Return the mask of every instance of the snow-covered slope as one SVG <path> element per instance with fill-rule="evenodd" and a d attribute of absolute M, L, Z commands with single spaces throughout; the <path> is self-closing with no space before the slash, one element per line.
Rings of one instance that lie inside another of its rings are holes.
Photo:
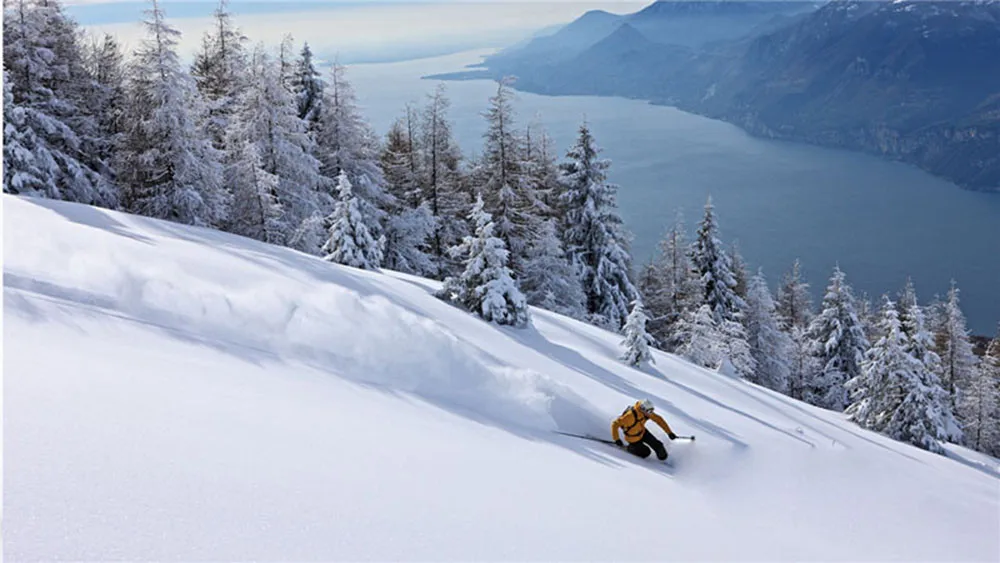
<path fill-rule="evenodd" d="M 4 196 L 4 551 L 8 559 L 351 560 L 1000 560 L 1000 487 L 995 462 L 954 448 L 954 460 L 932 455 L 859 429 L 835 415 L 657 353 L 655 369 L 644 373 L 619 364 L 618 336 L 538 310 L 531 329 L 497 329 L 432 297 L 433 283 L 396 274 L 357 271 L 245 239 L 71 204 Z M 610 447 L 555 434 L 554 429 L 608 436 L 610 419 L 637 397 L 650 397 L 678 434 L 697 434 L 697 443 L 670 443 L 672 467 L 632 458 Z"/>

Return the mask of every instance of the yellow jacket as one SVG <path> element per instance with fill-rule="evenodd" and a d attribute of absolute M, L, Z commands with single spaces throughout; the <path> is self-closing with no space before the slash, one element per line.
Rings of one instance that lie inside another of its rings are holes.
<path fill-rule="evenodd" d="M 638 401 L 636 404 L 627 408 L 618 418 L 613 421 L 611 428 L 613 440 L 619 440 L 618 431 L 620 427 L 623 431 L 626 439 L 628 443 L 635 443 L 641 440 L 646 431 L 645 424 L 647 420 L 651 420 L 660 426 L 668 435 L 672 434 L 672 431 L 663 418 L 654 412 L 647 416 L 639 407 Z"/>

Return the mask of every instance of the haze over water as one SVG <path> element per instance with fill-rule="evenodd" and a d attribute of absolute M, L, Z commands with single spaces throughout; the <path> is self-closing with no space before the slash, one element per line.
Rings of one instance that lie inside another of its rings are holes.
<path fill-rule="evenodd" d="M 721 236 L 727 244 L 735 240 L 753 270 L 762 266 L 773 288 L 795 259 L 800 257 L 817 301 L 835 264 L 839 263 L 858 295 L 865 291 L 875 299 L 886 291 L 893 297 L 911 275 L 922 303 L 946 292 L 952 277 L 959 283 L 964 310 L 974 333 L 992 335 L 1000 318 L 1000 195 L 968 192 L 910 166 L 852 152 L 754 138 L 730 124 L 635 100 L 584 96 L 551 97 L 518 92 L 516 106 L 521 127 L 537 115 L 563 154 L 585 116 L 606 156 L 613 161 L 610 180 L 620 185 L 619 202 L 626 225 L 634 236 L 633 252 L 637 262 L 647 262 L 678 210 L 683 211 L 691 234 L 710 193 L 721 223 Z M 438 84 L 421 76 L 461 69 L 488 51 L 481 51 L 406 62 L 352 66 L 349 73 L 366 113 L 381 136 L 408 102 L 424 103 L 423 96 Z M 481 116 L 496 85 L 488 81 L 447 82 L 456 137 L 467 155 L 480 150 L 486 120 Z"/>

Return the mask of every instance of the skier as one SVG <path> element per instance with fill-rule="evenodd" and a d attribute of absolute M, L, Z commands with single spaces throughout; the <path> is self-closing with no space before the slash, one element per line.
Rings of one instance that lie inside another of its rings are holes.
<path fill-rule="evenodd" d="M 620 447 L 624 446 L 627 451 L 642 458 L 649 457 L 651 447 L 655 452 L 659 460 L 666 460 L 668 455 L 664 444 L 645 428 L 646 421 L 651 420 L 659 425 L 667 434 L 671 441 L 677 438 L 663 418 L 654 412 L 654 405 L 648 399 L 644 399 L 627 408 L 612 424 L 611 429 L 614 442 Z M 617 435 L 619 427 L 623 430 L 628 446 L 624 445 Z"/>

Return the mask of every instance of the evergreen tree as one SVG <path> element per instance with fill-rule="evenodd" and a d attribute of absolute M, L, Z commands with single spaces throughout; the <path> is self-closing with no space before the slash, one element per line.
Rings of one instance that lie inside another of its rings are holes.
<path fill-rule="evenodd" d="M 509 254 L 502 239 L 494 235 L 494 226 L 491 215 L 484 210 L 484 203 L 481 197 L 476 200 L 469 219 L 475 226 L 475 233 L 464 238 L 461 244 L 453 248 L 452 252 L 464 259 L 465 268 L 461 276 L 446 278 L 441 295 L 447 299 L 478 315 L 486 321 L 502 325 L 524 326 L 530 321 L 527 302 L 515 283 L 509 264 Z"/>
<path fill-rule="evenodd" d="M 419 164 L 420 156 L 418 152 L 419 148 L 413 133 L 414 110 L 407 104 L 405 117 L 394 121 L 386 135 L 383 145 L 380 160 L 388 191 L 400 205 L 412 209 L 419 207 L 423 200 Z"/>
<path fill-rule="evenodd" d="M 789 337 L 789 362 L 788 395 L 796 399 L 803 401 L 806 383 L 816 370 L 816 363 L 811 355 L 811 343 L 808 337 L 808 328 L 813 316 L 812 300 L 808 290 L 809 286 L 802 278 L 800 261 L 796 259 L 791 270 L 786 273 L 778 290 L 776 306 L 776 313 L 779 326 Z"/>
<path fill-rule="evenodd" d="M 434 231 L 430 240 L 430 254 L 435 263 L 434 277 L 440 279 L 459 270 L 459 266 L 450 259 L 447 249 L 457 244 L 470 232 L 465 217 L 472 204 L 469 195 L 463 191 L 460 168 L 461 154 L 452 134 L 452 127 L 447 115 L 450 104 L 443 85 L 439 85 L 428 97 L 428 102 L 420 117 L 419 127 L 415 127 L 411 120 L 407 120 L 408 137 L 415 138 L 414 128 L 419 130 L 419 148 L 420 156 L 412 166 L 421 176 L 422 199 L 430 208 L 434 221 Z"/>
<path fill-rule="evenodd" d="M 11 82 L 11 111 L 4 113 L 14 119 L 8 137 L 21 148 L 34 154 L 34 158 L 28 159 L 25 152 L 9 151 L 5 163 L 5 189 L 12 192 L 111 207 L 117 206 L 118 193 L 109 181 L 109 167 L 102 158 L 106 157 L 94 102 L 98 92 L 97 85 L 88 71 L 76 24 L 63 13 L 61 4 L 54 0 L 5 0 L 3 21 L 4 67 Z"/>
<path fill-rule="evenodd" d="M 137 52 L 128 76 L 128 97 L 123 119 L 126 126 L 119 154 L 118 178 L 125 188 L 125 202 L 129 210 L 138 214 L 187 224 L 217 226 L 228 217 L 228 200 L 223 188 L 220 154 L 213 146 L 209 136 L 198 124 L 203 122 L 204 106 L 192 79 L 181 67 L 176 51 L 179 32 L 166 23 L 164 13 L 157 1 L 153 0 L 144 24 L 148 35 Z"/>
<path fill-rule="evenodd" d="M 283 37 L 279 45 L 278 54 L 279 73 L 281 78 L 281 83 L 289 93 L 295 94 L 295 79 L 296 63 L 293 52 L 294 46 L 294 40 L 291 34 L 286 33 Z"/>
<path fill-rule="evenodd" d="M 245 127 L 241 126 L 230 132 L 228 143 L 231 148 L 230 159 L 226 164 L 226 172 L 229 183 L 233 186 L 232 199 L 232 214 L 228 222 L 229 229 L 237 234 L 272 244 L 282 245 L 287 241 L 288 227 L 284 220 L 284 213 L 277 196 L 279 183 L 279 178 L 266 170 L 257 144 L 248 136 L 249 130 Z"/>
<path fill-rule="evenodd" d="M 415 113 L 408 105 L 405 119 L 394 122 L 386 138 L 380 159 L 388 191 L 394 201 L 394 206 L 390 209 L 386 231 L 385 268 L 423 276 L 433 276 L 437 271 L 432 256 L 428 254 L 428 242 L 434 231 L 434 218 L 429 206 L 423 203 L 418 165 L 419 157 L 414 136 Z"/>
<path fill-rule="evenodd" d="M 97 169 L 117 192 L 117 182 L 114 171 L 114 160 L 123 129 L 122 118 L 125 99 L 125 66 L 124 55 L 116 39 L 112 35 L 106 34 L 99 40 L 95 39 L 83 47 L 84 62 L 89 82 L 88 92 L 83 97 L 81 106 L 86 114 L 94 117 L 94 140 L 88 150 L 92 151 L 93 162 L 99 163 Z"/>
<path fill-rule="evenodd" d="M 956 406 L 950 393 L 942 388 L 940 379 L 941 367 L 941 359 L 934 351 L 934 338 L 926 326 L 924 310 L 919 305 L 913 281 L 908 279 L 896 306 L 905 342 L 904 350 L 919 362 L 922 368 L 918 373 L 919 378 L 928 389 L 936 395 L 941 394 L 943 398 L 938 406 L 940 410 L 940 421 L 944 429 L 938 438 L 958 443 L 962 437 L 962 431 L 955 417 Z"/>
<path fill-rule="evenodd" d="M 678 343 L 675 353 L 698 365 L 716 370 L 721 365 L 726 349 L 723 336 L 717 326 L 710 305 L 704 304 L 697 309 L 689 312 L 683 316 L 678 324 Z"/>
<path fill-rule="evenodd" d="M 58 166 L 55 158 L 49 151 L 46 145 L 38 139 L 33 128 L 28 126 L 29 120 L 41 121 L 32 109 L 16 105 L 13 100 L 11 77 L 4 70 L 4 93 L 3 172 L 4 192 L 18 194 L 38 194 L 56 198 L 60 195 L 54 189 Z"/>
<path fill-rule="evenodd" d="M 248 60 L 245 45 L 247 38 L 234 26 L 228 7 L 228 0 L 220 0 L 213 14 L 212 27 L 204 34 L 201 49 L 196 55 L 191 70 L 191 74 L 205 103 L 206 117 L 205 129 L 211 137 L 214 147 L 220 150 L 226 150 L 225 142 L 228 130 L 233 125 L 234 117 L 238 109 L 240 93 L 246 86 Z"/>
<path fill-rule="evenodd" d="M 990 343 L 982 360 L 964 384 L 960 409 L 964 426 L 965 444 L 974 449 L 995 456 L 1000 456 L 1000 326 L 997 334 Z"/>
<path fill-rule="evenodd" d="M 526 253 L 525 267 L 521 283 L 521 289 L 524 293 L 529 304 L 575 318 L 582 318 L 584 314 L 583 307 L 584 296 L 577 271 L 567 259 L 557 232 L 554 219 L 549 219 L 543 223 L 537 238 L 530 243 Z"/>
<path fill-rule="evenodd" d="M 819 371 L 817 359 L 813 356 L 813 343 L 810 338 L 807 327 L 792 326 L 788 333 L 790 341 L 789 364 L 788 395 L 798 400 L 806 400 L 810 383 L 813 376 Z"/>
<path fill-rule="evenodd" d="M 392 270 L 427 277 L 437 272 L 435 264 L 430 255 L 425 251 L 426 245 L 434 230 L 434 221 L 433 216 L 427 204 L 422 204 L 415 208 L 399 207 L 388 217 L 384 236 L 386 240 L 383 266 Z"/>
<path fill-rule="evenodd" d="M 617 209 L 616 196 L 617 186 L 607 183 L 606 174 L 611 162 L 598 158 L 599 152 L 587 124 L 582 124 L 577 141 L 567 154 L 567 161 L 561 165 L 562 187 L 561 202 L 565 211 L 563 237 L 566 250 L 575 266 L 579 269 L 586 299 L 586 312 L 591 322 L 612 330 L 619 330 L 628 316 L 628 304 L 637 297 L 638 293 L 630 278 L 631 259 L 627 249 L 627 241 Z"/>
<path fill-rule="evenodd" d="M 517 275 L 523 274 L 523 259 L 528 241 L 533 237 L 540 219 L 533 204 L 535 197 L 523 157 L 523 140 L 517 135 L 513 105 L 514 94 L 508 79 L 498 81 L 496 94 L 489 99 L 490 107 L 483 115 L 487 120 L 487 130 L 484 135 L 484 145 L 482 155 L 474 174 L 495 225 L 497 236 L 503 240 L 511 255 L 511 267 Z"/>
<path fill-rule="evenodd" d="M 733 271 L 731 258 L 725 250 L 717 236 L 718 228 L 710 196 L 705 207 L 705 214 L 698 230 L 698 236 L 691 249 L 691 261 L 693 269 L 699 277 L 699 282 L 703 290 L 703 303 L 709 305 L 716 325 L 723 339 L 722 344 L 728 355 L 725 359 L 729 360 L 737 375 L 748 378 L 753 377 L 755 362 L 750 354 L 745 331 L 741 324 L 746 303 L 737 293 L 738 283 Z"/>
<path fill-rule="evenodd" d="M 737 281 L 732 269 L 731 258 L 725 251 L 718 237 L 718 226 L 710 196 L 705 206 L 705 213 L 698 231 L 698 236 L 692 248 L 691 255 L 692 266 L 699 276 L 704 292 L 702 302 L 709 305 L 716 323 L 720 325 L 726 321 L 739 321 L 746 302 L 736 294 Z"/>
<path fill-rule="evenodd" d="M 649 285 L 645 302 L 651 317 L 651 333 L 667 351 L 673 351 L 678 343 L 677 326 L 683 316 L 697 309 L 701 302 L 702 290 L 698 279 L 694 276 L 688 252 L 689 245 L 686 241 L 685 229 L 682 216 L 678 213 L 676 221 L 659 245 L 659 253 L 647 275 L 655 278 Z"/>
<path fill-rule="evenodd" d="M 340 197 L 330 218 L 330 236 L 323 248 L 326 255 L 325 260 L 362 269 L 377 269 L 382 261 L 382 249 L 384 241 L 375 239 L 360 210 L 359 199 L 353 192 L 351 183 L 345 172 L 341 172 L 337 179 L 338 190 Z"/>
<path fill-rule="evenodd" d="M 738 242 L 733 242 L 730 253 L 733 276 L 735 282 L 734 291 L 736 295 L 745 301 L 747 297 L 750 277 L 746 263 L 740 251 Z"/>
<path fill-rule="evenodd" d="M 648 334 L 646 327 L 647 317 L 641 300 L 638 299 L 632 302 L 632 310 L 627 319 L 622 332 L 625 337 L 621 344 L 626 348 L 621 358 L 628 366 L 639 367 L 647 362 L 655 363 L 649 346 L 654 343 L 652 336 Z"/>
<path fill-rule="evenodd" d="M 936 380 L 925 378 L 926 369 L 922 362 L 907 352 L 907 337 L 898 316 L 897 308 L 886 296 L 883 303 L 880 331 L 883 335 L 867 352 L 862 372 L 848 381 L 846 387 L 850 391 L 852 403 L 846 411 L 850 418 L 862 426 L 882 433 L 890 437 L 938 453 L 945 452 L 939 441 L 947 439 L 950 413 L 943 408 L 946 397 Z"/>
<path fill-rule="evenodd" d="M 235 232 L 274 243 L 288 245 L 308 253 L 318 254 L 323 241 L 316 220 L 322 208 L 319 192 L 325 180 L 319 173 L 320 162 L 311 155 L 316 150 L 303 121 L 298 118 L 294 99 L 281 83 L 280 66 L 261 46 L 253 51 L 245 88 L 238 101 L 237 112 L 228 134 L 227 144 L 239 152 L 229 158 L 227 164 L 237 168 L 226 175 L 235 200 L 232 221 Z M 276 209 L 280 209 L 280 218 L 275 220 L 273 216 Z M 262 199 L 261 192 L 266 188 L 269 196 Z"/>
<path fill-rule="evenodd" d="M 656 342 L 663 346 L 663 334 L 662 325 L 665 324 L 669 309 L 666 292 L 663 266 L 659 256 L 643 266 L 638 276 L 636 286 L 649 318 L 648 329 Z"/>
<path fill-rule="evenodd" d="M 811 342 L 812 354 L 816 361 L 818 370 L 807 383 L 804 394 L 807 401 L 813 404 L 837 411 L 843 410 L 847 404 L 848 397 L 844 386 L 845 382 L 859 376 L 864 355 L 869 345 L 857 315 L 853 294 L 842 271 L 836 266 L 826 291 L 819 314 L 811 322 L 808 335 Z"/>
<path fill-rule="evenodd" d="M 863 293 L 861 298 L 857 300 L 858 306 L 858 317 L 861 322 L 863 331 L 869 342 L 877 341 L 882 335 L 880 332 L 880 312 L 877 308 L 873 306 L 871 299 L 866 293 Z"/>
<path fill-rule="evenodd" d="M 528 191 L 532 199 L 533 212 L 544 219 L 556 218 L 560 216 L 558 198 L 560 192 L 559 179 L 559 172 L 552 140 L 537 115 L 526 127 L 524 139 L 524 153 L 525 172 L 531 187 Z"/>
<path fill-rule="evenodd" d="M 809 292 L 809 284 L 802 279 L 801 272 L 801 266 L 799 260 L 795 260 L 792 268 L 784 277 L 778 290 L 776 306 L 776 312 L 778 316 L 781 328 L 787 332 L 791 332 L 791 327 L 807 328 L 813 316 L 812 301 Z"/>
<path fill-rule="evenodd" d="M 787 391 L 790 372 L 790 356 L 793 344 L 790 337 L 780 330 L 776 312 L 776 307 L 763 274 L 759 271 L 748 283 L 746 321 L 747 341 L 750 347 L 751 354 L 756 362 L 756 369 L 751 381 L 783 393 Z"/>
<path fill-rule="evenodd" d="M 295 64 L 295 68 L 291 80 L 292 89 L 296 99 L 299 118 L 310 124 L 310 130 L 316 130 L 318 123 L 323 115 L 323 103 L 327 85 L 316 68 L 313 59 L 313 54 L 307 42 L 303 47 L 299 57 Z"/>
<path fill-rule="evenodd" d="M 345 66 L 334 64 L 321 102 L 315 136 L 322 174 L 328 178 L 335 178 L 344 172 L 353 187 L 353 193 L 358 196 L 360 211 L 373 236 L 381 238 L 389 211 L 397 204 L 386 188 L 386 181 L 379 162 L 380 151 L 373 131 L 360 112 L 353 87 L 347 79 Z"/>
<path fill-rule="evenodd" d="M 731 321 L 724 321 L 719 329 L 722 339 L 724 354 L 722 371 L 726 374 L 752 380 L 757 369 L 757 363 L 753 356 L 748 340 L 748 336 L 746 330 L 741 322 Z"/>
<path fill-rule="evenodd" d="M 959 406 L 961 389 L 975 376 L 977 360 L 973 350 L 966 324 L 966 319 L 960 307 L 959 289 L 953 280 L 946 300 L 942 305 L 935 325 L 934 336 L 935 344 L 934 349 L 941 359 L 939 371 L 939 376 L 953 406 Z"/>

